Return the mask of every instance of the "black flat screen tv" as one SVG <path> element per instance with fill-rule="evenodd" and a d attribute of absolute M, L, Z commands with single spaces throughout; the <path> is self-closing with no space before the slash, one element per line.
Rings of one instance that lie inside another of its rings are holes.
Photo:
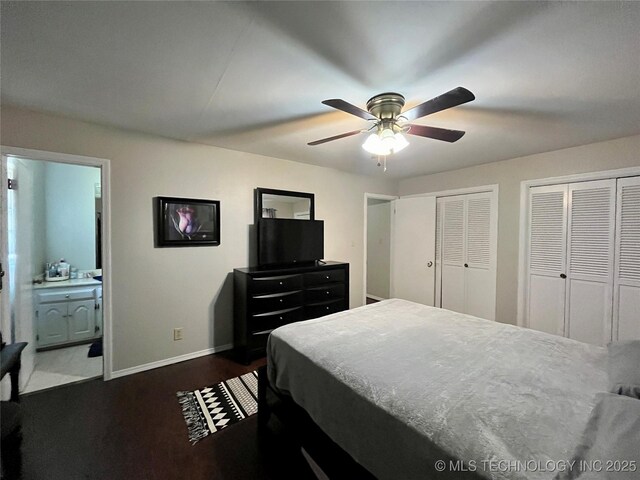
<path fill-rule="evenodd" d="M 282 265 L 296 263 L 309 263 L 324 258 L 324 225 L 323 220 L 273 219 L 263 218 L 259 220 L 258 233 L 258 265 Z"/>

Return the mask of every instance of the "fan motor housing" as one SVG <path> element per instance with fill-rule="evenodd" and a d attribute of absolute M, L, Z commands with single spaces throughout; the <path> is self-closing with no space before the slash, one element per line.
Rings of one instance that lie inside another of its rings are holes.
<path fill-rule="evenodd" d="M 399 116 L 405 103 L 405 98 L 400 94 L 392 92 L 388 92 L 386 93 L 378 94 L 367 101 L 367 110 L 373 115 L 381 119 L 394 119 Z"/>

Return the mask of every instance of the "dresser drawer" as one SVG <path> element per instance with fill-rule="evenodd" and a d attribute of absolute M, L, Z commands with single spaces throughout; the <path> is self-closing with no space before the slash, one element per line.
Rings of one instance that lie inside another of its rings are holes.
<path fill-rule="evenodd" d="M 315 318 L 334 313 L 344 310 L 344 300 L 336 300 L 334 301 L 326 302 L 310 305 L 305 305 L 305 318 L 310 319 Z"/>
<path fill-rule="evenodd" d="M 249 284 L 249 288 L 252 293 L 272 293 L 283 292 L 301 289 L 302 287 L 302 277 L 299 273 L 298 274 L 290 275 L 252 278 Z"/>
<path fill-rule="evenodd" d="M 345 271 L 342 269 L 328 269 L 323 271 L 306 273 L 304 276 L 304 282 L 306 287 L 319 285 L 328 283 L 341 282 L 345 282 Z"/>
<path fill-rule="evenodd" d="M 330 284 L 320 287 L 316 287 L 305 290 L 305 303 L 314 303 L 336 299 L 344 298 L 345 290 L 345 285 L 342 283 Z"/>
<path fill-rule="evenodd" d="M 255 332 L 250 334 L 248 340 L 248 348 L 254 352 L 259 351 L 264 354 L 262 351 L 266 348 L 267 341 L 270 334 L 272 330 L 264 330 L 266 331 Z"/>
<path fill-rule="evenodd" d="M 89 288 L 91 289 L 84 288 L 86 289 L 69 290 L 40 293 L 35 296 L 38 303 L 44 303 L 68 301 L 91 299 L 95 299 L 95 288 Z"/>
<path fill-rule="evenodd" d="M 249 303 L 249 310 L 254 314 L 259 313 L 263 313 L 286 309 L 301 306 L 303 303 L 303 292 L 300 290 L 292 292 L 263 294 L 261 294 L 252 296 Z"/>
<path fill-rule="evenodd" d="M 299 321 L 303 319 L 303 306 L 294 308 L 266 313 L 256 314 L 252 315 L 249 326 L 249 330 L 253 333 L 267 330 L 271 330 L 283 325 L 294 322 Z"/>

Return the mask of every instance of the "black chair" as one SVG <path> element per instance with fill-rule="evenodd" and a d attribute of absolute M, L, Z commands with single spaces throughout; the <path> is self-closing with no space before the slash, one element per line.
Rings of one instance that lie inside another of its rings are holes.
<path fill-rule="evenodd" d="M 11 390 L 10 401 L 17 403 L 19 403 L 19 372 L 21 365 L 21 353 L 28 344 L 27 342 L 21 342 L 5 345 L 4 345 L 0 351 L 1 367 L 1 379 L 8 373 L 10 374 L 11 384 Z"/>
<path fill-rule="evenodd" d="M 19 391 L 19 373 L 21 365 L 21 353 L 27 345 L 26 341 L 2 346 L 0 353 L 1 373 L 0 380 L 9 372 L 11 383 L 10 400 L 0 402 L 1 429 L 2 451 L 2 478 L 9 474 L 13 477 L 18 478 L 21 467 L 20 461 L 21 431 L 21 419 Z"/>

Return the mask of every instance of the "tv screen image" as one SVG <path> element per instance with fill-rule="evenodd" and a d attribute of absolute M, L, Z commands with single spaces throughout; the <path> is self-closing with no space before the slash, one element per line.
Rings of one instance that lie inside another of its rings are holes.
<path fill-rule="evenodd" d="M 322 259 L 324 255 L 324 222 L 319 220 L 275 219 L 263 218 L 259 220 L 258 235 L 258 264 L 263 265 L 280 265 L 285 264 L 311 262 Z"/>

